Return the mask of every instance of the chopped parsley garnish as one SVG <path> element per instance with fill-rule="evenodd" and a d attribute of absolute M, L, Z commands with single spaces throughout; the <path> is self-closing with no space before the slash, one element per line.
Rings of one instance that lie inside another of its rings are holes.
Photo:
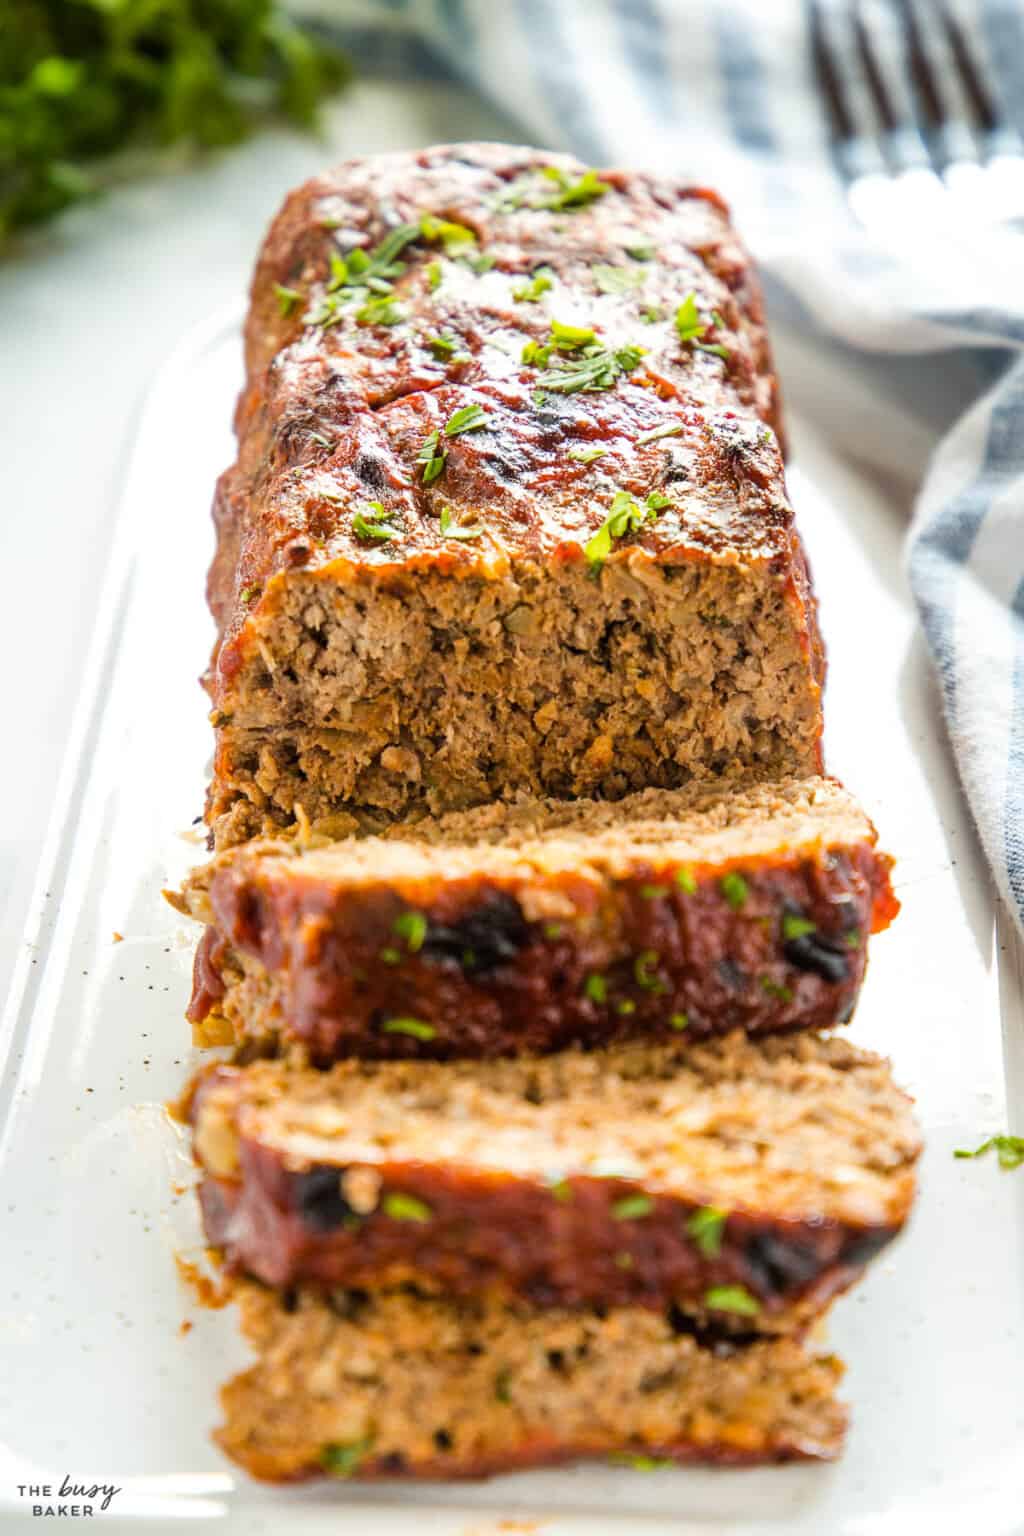
<path fill-rule="evenodd" d="M 665 315 L 663 309 L 658 306 L 646 306 L 640 310 L 640 319 L 646 324 L 653 324 L 658 323 L 664 319 Z"/>
<path fill-rule="evenodd" d="M 439 527 L 442 537 L 457 540 L 474 540 L 480 537 L 484 531 L 481 525 L 459 525 L 453 520 L 451 509 L 447 506 L 441 509 Z"/>
<path fill-rule="evenodd" d="M 241 600 L 246 604 L 250 604 L 258 598 L 262 592 L 262 587 L 258 584 L 252 584 L 242 589 L 240 593 Z"/>
<path fill-rule="evenodd" d="M 632 259 L 639 262 L 650 261 L 655 254 L 654 247 L 650 242 L 642 239 L 635 239 L 631 244 L 624 246 L 625 253 Z"/>
<path fill-rule="evenodd" d="M 455 255 L 477 242 L 477 236 L 473 230 L 464 225 L 442 219 L 430 214 L 426 214 L 421 217 L 419 225 L 419 234 L 425 240 L 432 243 L 441 242 L 447 255 Z"/>
<path fill-rule="evenodd" d="M 312 430 L 309 434 L 309 439 L 318 445 L 328 450 L 333 450 L 334 446 L 333 440 L 321 433 Z"/>
<path fill-rule="evenodd" d="M 730 871 L 720 880 L 720 889 L 728 904 L 734 910 L 740 910 L 744 905 L 750 892 L 746 881 L 741 874 L 735 871 Z"/>
<path fill-rule="evenodd" d="M 954 1156 L 959 1159 L 967 1159 L 979 1157 L 992 1150 L 996 1151 L 1000 1167 L 1009 1170 L 1015 1169 L 1024 1163 L 1024 1138 L 1007 1134 L 998 1134 L 989 1138 L 974 1150 L 966 1149 L 955 1149 Z"/>
<path fill-rule="evenodd" d="M 562 1203 L 570 1202 L 573 1198 L 573 1192 L 572 1187 L 565 1177 L 561 1177 L 550 1184 L 550 1191 L 554 1198 Z"/>
<path fill-rule="evenodd" d="M 686 1221 L 686 1231 L 693 1240 L 702 1256 L 709 1258 L 718 1257 L 721 1251 L 723 1233 L 728 1212 L 710 1205 L 698 1208 Z"/>
<path fill-rule="evenodd" d="M 697 881 L 693 871 L 689 866 L 684 866 L 677 871 L 675 877 L 677 885 L 687 894 L 692 895 L 697 893 Z"/>
<path fill-rule="evenodd" d="M 406 1193 L 393 1192 L 385 1195 L 381 1207 L 385 1215 L 395 1220 L 410 1221 L 422 1223 L 429 1222 L 434 1215 L 430 1206 L 418 1198 Z"/>
<path fill-rule="evenodd" d="M 386 1033 L 405 1035 L 423 1041 L 428 1041 L 435 1038 L 437 1032 L 434 1026 L 415 1018 L 409 1017 L 399 1017 L 385 1020 L 382 1025 L 382 1029 Z"/>
<path fill-rule="evenodd" d="M 345 1444 L 336 1443 L 324 1446 L 320 1453 L 320 1462 L 327 1473 L 338 1478 L 348 1478 L 354 1473 L 371 1449 L 373 1444 L 372 1436 Z"/>
<path fill-rule="evenodd" d="M 672 505 L 672 499 L 667 494 L 660 492 L 651 492 L 646 499 L 646 504 L 649 510 L 656 513 L 663 510 Z"/>
<path fill-rule="evenodd" d="M 483 408 L 477 404 L 472 404 L 455 411 L 445 425 L 444 430 L 446 436 L 453 437 L 466 432 L 482 429 L 489 424 L 489 418 Z"/>
<path fill-rule="evenodd" d="M 537 171 L 526 172 L 507 185 L 493 200 L 492 205 L 497 212 L 511 212 L 521 208 L 559 210 L 571 210 L 585 205 L 605 195 L 609 188 L 607 183 L 601 181 L 594 170 L 588 168 L 576 181 L 560 167 L 549 165 Z M 555 191 L 547 190 L 545 183 L 555 183 Z"/>
<path fill-rule="evenodd" d="M 669 1021 L 670 1026 L 673 1030 L 680 1031 L 685 1030 L 689 1024 L 689 1016 L 684 1012 L 670 1014 Z"/>
<path fill-rule="evenodd" d="M 680 435 L 684 429 L 682 423 L 667 423 L 638 435 L 636 441 L 637 445 L 643 445 L 659 439 Z"/>
<path fill-rule="evenodd" d="M 604 976 L 594 973 L 587 977 L 584 986 L 584 994 L 590 1000 L 603 1005 L 607 1000 L 607 982 Z"/>
<path fill-rule="evenodd" d="M 654 1202 L 650 1197 L 642 1194 L 635 1194 L 622 1198 L 611 1205 L 611 1216 L 618 1221 L 639 1219 L 649 1215 L 654 1208 Z"/>
<path fill-rule="evenodd" d="M 551 326 L 551 344 L 559 350 L 573 351 L 596 342 L 598 338 L 592 328 L 575 326 L 552 319 Z"/>
<path fill-rule="evenodd" d="M 606 455 L 609 449 L 601 447 L 573 447 L 568 450 L 567 458 L 585 465 L 593 462 L 599 458 Z"/>
<path fill-rule="evenodd" d="M 439 448 L 439 432 L 436 428 L 425 438 L 417 456 L 416 462 L 423 466 L 423 485 L 429 485 L 443 473 L 448 454 L 447 449 Z"/>
<path fill-rule="evenodd" d="M 442 268 L 439 261 L 433 259 L 425 268 L 429 286 L 432 291 L 437 289 L 441 284 L 443 277 Z"/>
<path fill-rule="evenodd" d="M 852 950 L 856 950 L 860 948 L 862 944 L 862 935 L 860 929 L 855 928 L 848 931 L 844 936 L 844 943 L 846 948 Z"/>
<path fill-rule="evenodd" d="M 651 1457 L 643 1455 L 631 1455 L 627 1453 L 613 1453 L 609 1458 L 609 1464 L 614 1466 L 625 1467 L 641 1472 L 651 1472 L 676 1469 L 678 1464 L 671 1460 Z"/>
<path fill-rule="evenodd" d="M 741 1316 L 755 1317 L 760 1311 L 760 1306 L 756 1299 L 742 1285 L 724 1285 L 711 1288 L 704 1293 L 704 1304 L 711 1311 L 731 1312 Z"/>
<path fill-rule="evenodd" d="M 546 266 L 541 266 L 533 274 L 529 281 L 516 285 L 512 291 L 514 299 L 521 302 L 538 302 L 543 293 L 552 289 L 553 285 L 554 274 L 551 268 Z"/>
<path fill-rule="evenodd" d="M 729 356 L 728 348 L 720 344 L 703 342 L 700 338 L 704 336 L 708 329 L 707 323 L 701 321 L 697 308 L 695 291 L 691 290 L 677 308 L 675 319 L 676 330 L 684 345 L 691 345 L 699 350 L 715 354 L 724 360 Z M 716 324 L 720 322 L 716 312 L 713 318 Z"/>
<path fill-rule="evenodd" d="M 421 949 L 427 934 L 427 918 L 421 913 L 410 909 L 396 917 L 392 925 L 392 931 L 405 940 L 408 951 L 415 954 Z"/>
<path fill-rule="evenodd" d="M 399 951 L 389 946 L 379 950 L 379 958 L 385 963 L 389 965 L 397 965 L 401 963 L 402 956 Z"/>
<path fill-rule="evenodd" d="M 620 375 L 632 373 L 638 367 L 646 349 L 634 345 L 611 349 L 603 345 L 592 329 L 552 321 L 549 342 L 530 341 L 523 347 L 522 360 L 525 364 L 543 369 L 537 381 L 542 391 L 565 393 L 611 389 Z M 550 367 L 554 353 L 562 354 Z"/>
<path fill-rule="evenodd" d="M 355 514 L 352 521 L 352 530 L 357 537 L 380 541 L 390 540 L 395 537 L 395 530 L 383 526 L 394 514 L 388 511 L 381 502 L 375 501 L 367 504 L 372 517 L 367 517 L 360 511 Z"/>
<path fill-rule="evenodd" d="M 670 502 L 658 493 L 651 493 L 643 507 L 627 492 L 619 491 L 614 496 L 608 516 L 584 548 L 585 556 L 592 566 L 600 566 L 610 555 L 613 541 L 624 536 L 629 532 L 639 531 L 645 523 L 655 521 L 658 512 Z"/>
<path fill-rule="evenodd" d="M 669 887 L 659 884 L 646 884 L 641 886 L 640 893 L 642 898 L 646 900 L 653 900 L 665 898 L 670 894 Z"/>
<path fill-rule="evenodd" d="M 777 982 L 768 976 L 763 976 L 760 981 L 761 988 L 768 996 L 784 1002 L 790 1002 L 793 998 L 793 993 L 790 987 Z"/>
<path fill-rule="evenodd" d="M 424 344 L 437 360 L 445 362 L 463 362 L 469 360 L 469 354 L 459 352 L 459 340 L 448 332 L 444 332 L 424 339 Z"/>
<path fill-rule="evenodd" d="M 621 1016 L 630 1016 L 636 1012 L 636 1003 L 631 999 L 622 999 L 616 1003 L 615 1008 L 616 1013 Z"/>
<path fill-rule="evenodd" d="M 796 939 L 816 932 L 816 926 L 814 922 L 798 914 L 789 912 L 783 914 L 782 923 L 782 936 L 786 941 Z"/>
<path fill-rule="evenodd" d="M 493 268 L 496 262 L 496 257 L 492 254 L 484 252 L 479 254 L 459 254 L 455 259 L 478 275 L 482 275 Z"/>
<path fill-rule="evenodd" d="M 644 990 L 659 994 L 665 993 L 668 989 L 667 985 L 655 972 L 660 958 L 657 952 L 652 950 L 645 950 L 636 956 L 634 963 L 634 977 L 638 985 Z"/>
<path fill-rule="evenodd" d="M 330 257 L 330 276 L 326 286 L 326 294 L 318 309 L 307 314 L 306 323 L 325 326 L 338 322 L 338 303 L 358 301 L 363 305 L 360 314 L 368 312 L 372 315 L 370 295 L 385 297 L 391 293 L 393 279 L 404 273 L 406 263 L 397 259 L 405 247 L 420 236 L 419 224 L 407 224 L 396 227 L 375 247 L 369 251 L 357 245 L 344 256 L 334 250 Z M 358 323 L 395 323 L 394 319 L 372 317 Z"/>
<path fill-rule="evenodd" d="M 298 290 L 275 282 L 273 290 L 278 302 L 279 311 L 282 317 L 289 317 L 296 307 L 303 299 L 303 294 Z"/>
<path fill-rule="evenodd" d="M 388 326 L 396 324 L 405 319 L 405 313 L 397 304 L 387 297 L 376 297 L 369 300 L 355 312 L 356 323 L 361 326 L 379 325 Z"/>
<path fill-rule="evenodd" d="M 590 267 L 599 291 L 608 294 L 622 294 L 638 287 L 645 281 L 646 273 L 639 267 L 622 267 L 604 264 L 596 264 Z"/>

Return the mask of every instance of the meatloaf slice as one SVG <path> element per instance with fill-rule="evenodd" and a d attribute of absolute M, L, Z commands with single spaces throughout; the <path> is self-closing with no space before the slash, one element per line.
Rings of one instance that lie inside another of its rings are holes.
<path fill-rule="evenodd" d="M 340 1063 L 325 1073 L 269 1061 L 214 1068 L 198 1080 L 191 1107 L 207 1234 L 232 1264 L 273 1285 L 382 1286 L 409 1280 L 457 1296 L 496 1292 L 551 1306 L 674 1304 L 706 1329 L 777 1332 L 803 1326 L 897 1234 L 910 1211 L 919 1141 L 908 1098 L 892 1084 L 887 1063 L 834 1037 L 770 1037 L 757 1044 L 738 1034 L 701 1044 L 634 1045 L 503 1061 Z"/>
<path fill-rule="evenodd" d="M 838 783 L 817 777 L 715 793 L 706 787 L 637 793 L 614 806 L 595 801 L 502 803 L 401 829 L 389 837 L 335 842 L 268 840 L 225 851 L 186 885 L 183 905 L 210 926 L 198 950 L 191 1016 L 199 1043 L 222 1039 L 299 1041 L 319 1066 L 343 1056 L 488 1056 L 640 1036 L 827 1027 L 850 1016 L 865 971 L 867 935 L 885 926 L 897 908 L 873 826 Z"/>
<path fill-rule="evenodd" d="M 743 1464 L 836 1456 L 842 1446 L 847 1414 L 834 1395 L 843 1367 L 834 1356 L 816 1356 L 791 1338 L 710 1347 L 693 1336 L 675 1315 L 623 1306 L 603 1312 L 538 1311 L 495 1299 L 457 1302 L 400 1289 L 374 1294 L 338 1290 L 329 1299 L 307 1290 L 286 1297 L 246 1282 L 238 1288 L 243 1331 L 257 1353 L 256 1363 L 221 1390 L 225 1422 L 215 1436 L 223 1450 L 255 1477 L 278 1482 L 327 1475 L 345 1478 L 466 1478 L 590 1458 L 650 1471 L 673 1462 Z"/>
<path fill-rule="evenodd" d="M 238 456 L 216 493 L 217 546 L 208 592 L 220 632 L 208 679 L 218 740 L 208 813 L 222 844 L 305 812 L 317 820 L 348 806 L 386 818 L 459 808 L 515 793 L 605 797 L 751 771 L 764 778 L 819 769 L 821 652 L 807 570 L 785 489 L 776 390 L 757 280 L 719 199 L 711 192 L 638 173 L 591 171 L 568 158 L 497 144 L 464 144 L 348 162 L 295 190 L 271 226 L 256 267 L 246 337 L 247 381 L 237 409 Z"/>

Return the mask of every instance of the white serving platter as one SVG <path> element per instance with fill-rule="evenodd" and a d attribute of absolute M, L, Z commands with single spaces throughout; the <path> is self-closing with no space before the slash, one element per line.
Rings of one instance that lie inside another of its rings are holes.
<path fill-rule="evenodd" d="M 56 1503 L 62 1479 L 119 1489 L 94 1519 L 174 1532 L 184 1519 L 215 1531 L 457 1536 L 644 1536 L 663 1531 L 692 1536 L 1019 1536 L 1024 1529 L 1024 1175 L 951 1155 L 1007 1125 L 1009 1083 L 1020 1111 L 1024 1066 L 1024 969 L 1010 924 L 997 916 L 989 877 L 957 786 L 900 562 L 904 520 L 874 479 L 856 472 L 798 415 L 791 486 L 814 567 L 830 654 L 829 763 L 861 795 L 899 859 L 896 880 L 905 909 L 894 930 L 878 939 L 853 1038 L 889 1053 L 916 1098 L 927 1135 L 921 1197 L 910 1231 L 833 1315 L 829 1337 L 848 1362 L 853 1424 L 846 1456 L 837 1466 L 646 1474 L 589 1466 L 470 1485 L 266 1488 L 241 1477 L 210 1444 L 218 1383 L 246 1359 L 229 1315 L 202 1311 L 178 1278 L 174 1254 L 200 1251 L 185 1141 L 161 1106 L 180 1089 L 195 1058 L 183 1019 L 194 936 L 160 896 L 203 851 L 190 825 L 201 809 L 210 734 L 197 681 L 211 637 L 201 589 L 211 541 L 207 510 L 214 478 L 232 454 L 228 428 L 240 371 L 237 312 L 211 320 L 187 339 L 156 380 L 142 416 L 112 545 L 110 573 L 38 886 L 0 1035 L 0 1281 L 0 1527 L 39 1530 L 32 1506 Z"/>

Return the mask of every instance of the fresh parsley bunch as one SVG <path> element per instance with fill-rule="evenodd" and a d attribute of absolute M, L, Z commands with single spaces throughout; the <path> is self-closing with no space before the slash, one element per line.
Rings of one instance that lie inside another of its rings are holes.
<path fill-rule="evenodd" d="M 275 0 L 2 0 L 0 35 L 0 241 L 15 228 L 43 219 L 99 187 L 99 178 L 88 164 L 127 147 L 153 148 L 179 142 L 207 148 L 239 141 L 270 116 L 279 115 L 308 128 L 315 126 L 319 101 L 349 78 L 347 58 L 286 17 Z"/>

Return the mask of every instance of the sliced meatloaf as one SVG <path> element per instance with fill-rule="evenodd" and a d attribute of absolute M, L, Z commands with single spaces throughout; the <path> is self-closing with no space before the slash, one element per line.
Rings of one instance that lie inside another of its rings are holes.
<path fill-rule="evenodd" d="M 336 842 L 266 840 L 226 851 L 188 882 L 183 905 L 210 926 L 198 950 L 191 1014 L 198 1040 L 298 1041 L 319 1066 L 343 1056 L 489 1056 L 629 1037 L 826 1027 L 850 1017 L 863 976 L 868 934 L 885 926 L 898 908 L 889 883 L 890 859 L 877 851 L 874 828 L 848 793 L 832 780 L 817 778 L 718 792 L 705 788 L 639 792 L 610 807 L 597 801 L 502 803 L 401 829 L 389 837 Z"/>
<path fill-rule="evenodd" d="M 821 652 L 807 570 L 785 489 L 776 390 L 757 282 L 719 198 L 706 190 L 636 173 L 591 171 L 571 159 L 503 145 L 464 144 L 348 162 L 297 189 L 271 225 L 257 265 L 246 332 L 247 381 L 237 408 L 238 457 L 216 493 L 217 547 L 208 590 L 220 632 L 208 679 L 218 740 L 208 814 L 222 844 L 305 813 L 320 820 L 346 807 L 384 819 L 487 802 L 512 793 L 617 798 L 631 790 L 752 772 L 764 778 L 819 769 Z"/>
<path fill-rule="evenodd" d="M 910 1211 L 919 1141 L 908 1098 L 892 1084 L 887 1064 L 837 1038 L 771 1037 L 755 1045 L 740 1033 L 702 1044 L 635 1045 L 502 1061 L 455 1063 L 340 1063 L 325 1073 L 269 1061 L 215 1068 L 200 1078 L 190 1107 L 207 1234 L 231 1264 L 271 1284 L 377 1287 L 410 1280 L 457 1297 L 495 1292 L 550 1306 L 674 1304 L 706 1329 L 775 1332 L 803 1326 L 897 1234 Z"/>
<path fill-rule="evenodd" d="M 257 1363 L 222 1389 L 224 1421 L 215 1438 L 228 1454 L 255 1477 L 281 1482 L 331 1474 L 340 1478 L 466 1478 L 590 1458 L 650 1471 L 675 1462 L 742 1464 L 835 1456 L 841 1449 L 847 1414 L 834 1395 L 843 1367 L 834 1356 L 817 1357 L 793 1338 L 709 1346 L 692 1335 L 676 1315 L 625 1307 L 599 1312 L 544 1311 L 494 1299 L 458 1302 L 399 1289 L 375 1294 L 338 1290 L 330 1298 L 308 1291 L 284 1296 L 249 1283 L 239 1286 L 243 1331 L 257 1353 Z"/>

